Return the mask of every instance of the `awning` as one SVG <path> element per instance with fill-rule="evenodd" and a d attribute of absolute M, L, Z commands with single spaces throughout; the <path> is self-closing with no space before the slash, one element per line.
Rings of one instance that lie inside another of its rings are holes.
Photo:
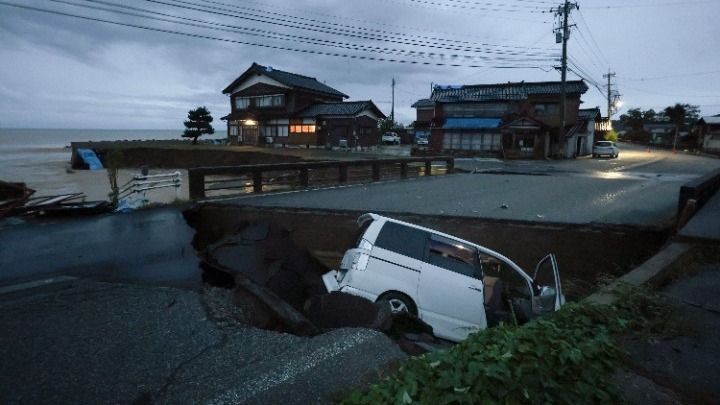
<path fill-rule="evenodd" d="M 444 129 L 492 129 L 500 127 L 501 119 L 499 118 L 447 118 L 443 126 Z"/>
<path fill-rule="evenodd" d="M 568 139 L 574 136 L 584 124 L 585 123 L 580 122 L 575 124 L 568 129 L 566 126 L 566 129 L 565 138 Z"/>

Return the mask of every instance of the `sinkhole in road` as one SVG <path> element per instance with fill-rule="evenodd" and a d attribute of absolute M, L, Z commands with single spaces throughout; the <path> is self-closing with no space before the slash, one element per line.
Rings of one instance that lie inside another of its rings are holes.
<path fill-rule="evenodd" d="M 456 236 L 490 248 L 506 256 L 532 275 L 537 261 L 549 253 L 554 253 L 558 260 L 564 293 L 568 299 L 575 300 L 595 292 L 600 281 L 619 277 L 641 264 L 659 251 L 671 234 L 669 230 L 613 225 L 589 224 L 550 224 L 477 218 L 384 213 L 388 216 Z M 217 204 L 204 204 L 185 215 L 189 223 L 197 230 L 193 244 L 198 251 L 224 236 L 231 234 L 248 223 L 269 220 L 290 231 L 292 238 L 297 245 L 308 250 L 329 268 L 336 268 L 346 250 L 355 246 L 358 235 L 357 219 L 363 212 L 267 208 Z"/>

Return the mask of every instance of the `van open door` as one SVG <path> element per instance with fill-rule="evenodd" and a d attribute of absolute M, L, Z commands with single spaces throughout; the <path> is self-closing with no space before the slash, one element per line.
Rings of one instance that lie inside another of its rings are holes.
<path fill-rule="evenodd" d="M 534 315 L 544 315 L 559 310 L 565 301 L 562 291 L 561 282 L 556 258 L 553 254 L 549 254 L 539 261 L 536 267 L 533 277 L 534 290 L 533 305 L 533 311 Z"/>

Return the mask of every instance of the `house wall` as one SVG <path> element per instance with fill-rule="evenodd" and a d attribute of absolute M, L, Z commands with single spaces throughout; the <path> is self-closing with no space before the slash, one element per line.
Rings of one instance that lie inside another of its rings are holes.
<path fill-rule="evenodd" d="M 349 147 L 355 147 L 359 146 L 364 147 L 377 145 L 381 136 L 377 127 L 377 121 L 373 114 L 367 111 L 368 115 L 361 115 L 354 117 L 323 117 L 317 120 L 320 128 L 318 131 L 318 145 L 328 145 L 331 147 L 337 147 L 342 145 L 341 140 Z"/>
<path fill-rule="evenodd" d="M 416 121 L 419 123 L 427 123 L 431 122 L 434 117 L 435 113 L 435 109 L 433 108 L 417 108 L 416 111 L 417 116 Z"/>
<path fill-rule="evenodd" d="M 706 151 L 715 153 L 720 152 L 720 125 L 716 125 L 712 124 L 710 125 L 706 124 L 702 129 L 703 137 L 703 149 Z"/>
<path fill-rule="evenodd" d="M 273 86 L 275 87 L 289 89 L 288 87 L 281 83 L 264 75 L 258 74 L 253 75 L 255 76 L 250 77 L 241 83 L 235 88 L 230 92 L 233 94 L 240 92 L 250 87 L 260 84 Z"/>

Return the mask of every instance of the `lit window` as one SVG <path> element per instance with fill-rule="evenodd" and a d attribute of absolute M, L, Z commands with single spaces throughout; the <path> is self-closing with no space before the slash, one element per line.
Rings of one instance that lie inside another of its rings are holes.
<path fill-rule="evenodd" d="M 290 133 L 315 133 L 316 127 L 315 125 L 290 125 Z"/>

